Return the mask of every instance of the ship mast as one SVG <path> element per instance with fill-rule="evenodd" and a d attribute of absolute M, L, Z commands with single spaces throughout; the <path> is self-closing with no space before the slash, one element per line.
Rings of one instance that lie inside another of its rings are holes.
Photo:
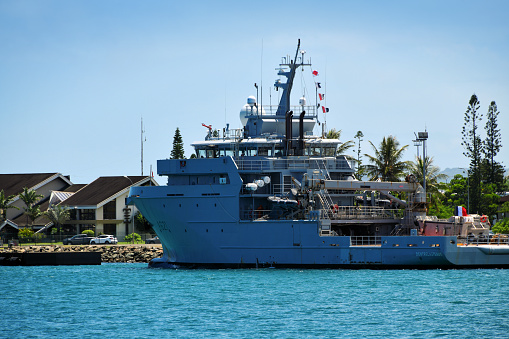
<path fill-rule="evenodd" d="M 282 66 L 286 66 L 290 68 L 289 71 L 283 71 L 283 67 L 279 69 L 278 75 L 282 75 L 288 78 L 287 83 L 281 83 L 280 81 L 276 81 L 275 85 L 276 89 L 281 88 L 283 89 L 280 102 L 276 114 L 278 116 L 285 116 L 290 109 L 290 96 L 296 71 L 299 66 L 310 66 L 310 64 L 305 64 L 302 56 L 300 63 L 297 63 L 297 58 L 300 48 L 300 39 L 298 39 L 298 44 L 295 56 L 293 60 L 284 58 L 286 62 L 279 65 Z"/>
<path fill-rule="evenodd" d="M 141 116 L 141 176 L 143 176 L 143 144 L 145 140 L 146 142 L 146 137 L 144 141 L 144 139 L 143 135 L 145 131 L 144 132 L 143 125 L 143 120 Z"/>

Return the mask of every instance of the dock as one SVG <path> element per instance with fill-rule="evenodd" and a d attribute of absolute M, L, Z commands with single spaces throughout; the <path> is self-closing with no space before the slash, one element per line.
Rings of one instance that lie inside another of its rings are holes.
<path fill-rule="evenodd" d="M 0 266 L 52 266 L 67 265 L 65 266 L 74 265 L 101 265 L 101 253 L 97 252 L 26 252 L 24 253 L 0 253 Z"/>

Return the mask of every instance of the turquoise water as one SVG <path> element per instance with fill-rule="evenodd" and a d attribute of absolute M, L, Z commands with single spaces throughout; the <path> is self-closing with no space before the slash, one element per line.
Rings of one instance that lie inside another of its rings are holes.
<path fill-rule="evenodd" d="M 15 267 L 0 267 L 2 290 L 0 298 L 0 337 L 10 338 L 103 337 L 143 338 L 156 337 L 182 338 L 209 337 L 235 338 L 354 337 L 388 337 L 411 338 L 453 337 L 470 338 L 489 337 L 494 338 L 509 337 L 509 270 L 301 270 L 293 269 L 179 270 L 150 269 L 144 264 L 102 264 L 101 266 Z"/>

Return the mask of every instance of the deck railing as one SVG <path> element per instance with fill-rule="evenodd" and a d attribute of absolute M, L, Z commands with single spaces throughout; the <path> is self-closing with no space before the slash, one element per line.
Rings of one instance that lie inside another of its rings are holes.
<path fill-rule="evenodd" d="M 353 171 L 354 167 L 353 163 L 344 159 L 325 159 L 318 161 L 312 158 L 306 159 L 272 159 L 268 160 L 266 159 L 262 160 L 258 159 L 244 159 L 238 156 L 235 160 L 239 170 L 250 171 L 280 170 L 291 169 L 299 169 L 303 170 L 312 169 L 321 169 L 334 170 Z"/>
<path fill-rule="evenodd" d="M 360 206 L 334 206 L 329 210 L 323 210 L 322 214 L 323 213 L 328 215 L 330 220 L 357 220 L 355 219 L 362 220 L 387 219 L 398 219 L 403 217 L 404 211 L 399 209 L 387 209 L 382 207 Z"/>
<path fill-rule="evenodd" d="M 468 245 L 505 245 L 509 244 L 509 239 L 507 235 L 493 235 L 491 236 L 478 236 L 476 237 L 472 236 L 462 237 L 458 237 L 458 243 L 462 243 Z"/>

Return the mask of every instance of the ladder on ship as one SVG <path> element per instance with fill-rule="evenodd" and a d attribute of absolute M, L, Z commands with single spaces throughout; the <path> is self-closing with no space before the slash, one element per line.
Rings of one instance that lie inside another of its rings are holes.
<path fill-rule="evenodd" d="M 333 202 L 331 197 L 327 190 L 328 189 L 322 189 L 316 193 L 323 208 L 322 218 L 329 219 L 333 218 L 334 209 L 333 211 L 334 206 L 334 202 Z M 325 180 L 331 180 L 330 174 L 328 170 L 324 159 L 320 161 L 316 160 L 317 166 Z"/>

